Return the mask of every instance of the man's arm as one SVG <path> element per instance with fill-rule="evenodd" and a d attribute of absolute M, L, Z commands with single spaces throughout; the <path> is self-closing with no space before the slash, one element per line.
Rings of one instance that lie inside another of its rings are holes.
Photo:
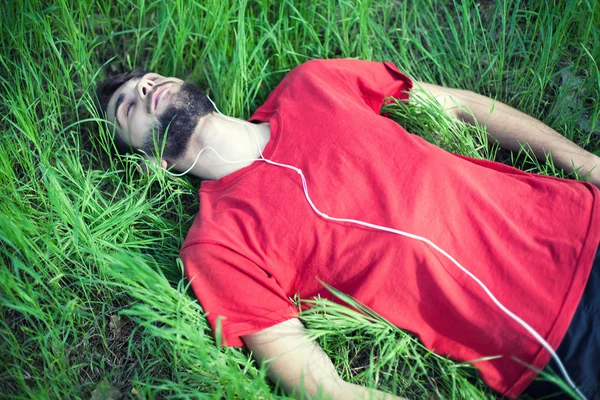
<path fill-rule="evenodd" d="M 266 363 L 269 378 L 274 382 L 279 384 L 287 393 L 299 398 L 348 399 L 379 399 L 383 400 L 400 399 L 399 397 L 345 382 L 340 378 L 331 361 L 318 344 L 311 340 L 304 327 L 298 319 L 290 319 L 254 334 L 245 336 L 242 338 L 247 347 L 251 350 L 256 360 L 261 364 Z"/>
<path fill-rule="evenodd" d="M 600 157 L 593 154 L 583 149 L 543 123 L 507 105 L 470 91 L 447 88 L 417 81 L 418 86 L 431 93 L 442 106 L 448 115 L 471 124 L 477 123 L 486 126 L 489 138 L 498 142 L 502 148 L 512 151 L 518 151 L 523 144 L 529 146 L 539 160 L 545 160 L 547 154 L 551 154 L 554 164 L 566 171 L 571 172 L 575 169 L 581 177 L 588 174 L 589 181 L 600 188 Z M 424 95 L 417 90 L 414 94 L 418 97 Z"/>

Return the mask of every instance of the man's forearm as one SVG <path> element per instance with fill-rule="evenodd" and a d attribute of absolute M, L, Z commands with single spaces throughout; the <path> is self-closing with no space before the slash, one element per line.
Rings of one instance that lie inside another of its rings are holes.
<path fill-rule="evenodd" d="M 494 140 L 498 141 L 501 147 L 513 151 L 517 151 L 523 146 L 531 148 L 538 159 L 543 160 L 549 153 L 555 165 L 569 172 L 576 170 L 580 177 L 588 175 L 591 182 L 600 187 L 600 158 L 580 147 L 546 125 L 539 121 L 509 106 L 472 92 L 456 90 L 456 96 L 465 107 L 457 112 L 457 117 L 463 121 L 485 125 L 489 136 Z"/>
<path fill-rule="evenodd" d="M 387 393 L 346 382 L 342 381 L 330 392 L 333 400 L 354 400 L 352 399 L 361 400 L 402 400 L 403 398 Z"/>
<path fill-rule="evenodd" d="M 269 378 L 283 388 L 287 393 L 299 398 L 348 399 L 370 399 L 374 400 L 385 399 L 401 399 L 399 397 L 345 382 L 341 378 L 337 372 L 331 360 L 319 345 L 310 338 L 301 322 L 297 319 L 293 318 L 253 334 L 243 336 L 243 340 L 259 363 L 266 364 Z"/>

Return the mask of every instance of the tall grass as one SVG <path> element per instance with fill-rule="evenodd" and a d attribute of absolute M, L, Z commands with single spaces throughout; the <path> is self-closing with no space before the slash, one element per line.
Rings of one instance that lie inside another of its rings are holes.
<path fill-rule="evenodd" d="M 413 78 L 490 95 L 536 117 L 591 151 L 599 150 L 600 40 L 600 5 L 595 1 L 375 1 L 183 1 L 4 1 L 0 11 L 0 197 L 0 395 L 5 398 L 87 398 L 104 390 L 123 396 L 194 398 L 275 398 L 284 394 L 268 383 L 244 350 L 217 348 L 200 307 L 188 289 L 177 254 L 197 208 L 198 179 L 173 179 L 163 174 L 141 174 L 136 156 L 116 156 L 104 123 L 93 107 L 93 87 L 106 76 L 138 67 L 188 79 L 206 89 L 224 113 L 247 118 L 291 68 L 309 59 L 343 57 L 393 61 Z M 415 398 L 494 398 L 470 366 L 455 364 L 425 351 L 415 339 L 375 316 L 363 316 L 318 299 L 303 319 L 346 379 Z M 451 123 L 430 105 L 420 109 L 395 104 L 387 108 L 393 118 L 441 147 L 489 160 L 499 156 L 496 146 L 488 145 L 481 129 Z M 551 163 L 536 162 L 524 152 L 499 158 L 530 171 L 563 176 Z"/>

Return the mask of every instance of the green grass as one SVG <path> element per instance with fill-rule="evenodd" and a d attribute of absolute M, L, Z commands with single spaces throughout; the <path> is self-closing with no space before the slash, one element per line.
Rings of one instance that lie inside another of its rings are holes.
<path fill-rule="evenodd" d="M 257 369 L 245 351 L 217 348 L 199 305 L 188 289 L 177 254 L 197 208 L 197 179 L 174 179 L 162 174 L 144 175 L 137 169 L 137 156 L 116 157 L 105 126 L 92 106 L 93 87 L 106 76 L 138 67 L 188 79 L 206 89 L 224 113 L 246 119 L 290 69 L 308 59 L 342 57 L 393 61 L 413 78 L 486 94 L 535 116 L 590 151 L 599 152 L 600 93 L 600 5 L 595 1 L 409 1 L 183 1 L 59 1 L 54 2 L 24 1 L 3 2 L 0 11 L 0 242 L 0 393 L 3 398 L 89 398 L 98 387 L 116 387 L 122 396 L 149 398 L 276 398 L 284 395 L 266 381 L 264 371 Z M 453 363 L 425 351 L 413 338 L 375 316 L 363 316 L 318 299 L 313 309 L 303 314 L 303 319 L 335 363 L 344 379 L 416 398 L 494 398 L 476 377 L 472 367 Z M 398 104 L 387 107 L 392 117 L 412 131 L 449 150 L 490 159 L 495 158 L 533 172 L 564 176 L 553 164 L 534 161 L 526 152 L 506 154 L 486 142 L 482 130 L 451 122 L 430 106 L 421 111 Z"/>

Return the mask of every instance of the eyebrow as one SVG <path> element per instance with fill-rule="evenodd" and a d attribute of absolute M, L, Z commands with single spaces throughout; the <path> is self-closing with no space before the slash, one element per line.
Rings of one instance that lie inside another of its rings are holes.
<path fill-rule="evenodd" d="M 117 112 L 119 107 L 123 102 L 125 98 L 125 96 L 124 94 L 120 94 L 116 102 L 114 111 L 115 121 L 120 128 L 121 126 L 121 125 L 118 120 Z"/>

